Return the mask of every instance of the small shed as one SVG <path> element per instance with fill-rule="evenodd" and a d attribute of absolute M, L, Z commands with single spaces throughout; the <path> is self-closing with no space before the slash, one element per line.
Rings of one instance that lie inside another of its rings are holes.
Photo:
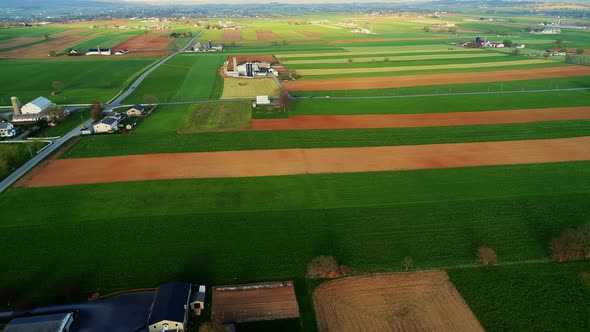
<path fill-rule="evenodd" d="M 134 104 L 133 107 L 129 109 L 126 113 L 128 117 L 137 117 L 142 115 L 145 109 L 144 106 L 143 106 L 139 104 Z"/>
<path fill-rule="evenodd" d="M 257 96 L 256 99 L 256 104 L 259 105 L 270 105 L 270 103 L 271 103 L 269 98 L 268 95 L 265 95 L 261 96 Z"/>

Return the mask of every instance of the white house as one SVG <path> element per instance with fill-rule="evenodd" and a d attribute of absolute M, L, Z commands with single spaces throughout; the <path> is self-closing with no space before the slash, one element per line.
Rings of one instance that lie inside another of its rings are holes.
<path fill-rule="evenodd" d="M 3 122 L 1 123 L 0 124 L 0 137 L 11 137 L 15 136 L 16 132 L 14 128 L 13 124 L 7 122 Z"/>
<path fill-rule="evenodd" d="M 54 104 L 49 100 L 43 97 L 39 97 L 34 100 L 28 103 L 21 108 L 21 113 L 24 114 L 37 114 L 48 111 L 48 110 L 54 106 Z"/>
<path fill-rule="evenodd" d="M 256 99 L 256 104 L 259 105 L 268 105 L 270 104 L 270 100 L 267 94 L 262 96 L 257 96 Z"/>
<path fill-rule="evenodd" d="M 96 48 L 98 49 L 89 49 L 87 53 L 86 51 L 86 55 L 104 55 L 108 56 L 112 55 L 112 51 L 111 49 L 99 48 L 101 49 Z"/>
<path fill-rule="evenodd" d="M 176 331 L 185 331 L 189 315 L 189 302 L 191 294 L 191 284 L 182 282 L 173 281 L 166 284 L 160 285 L 157 291 L 148 320 L 148 324 L 149 332 Z"/>
<path fill-rule="evenodd" d="M 127 111 L 126 113 L 128 117 L 137 117 L 142 115 L 144 111 L 145 108 L 141 105 L 139 104 L 134 104 L 133 107 L 128 110 Z"/>
<path fill-rule="evenodd" d="M 93 128 L 95 133 L 112 133 L 118 130 L 118 119 L 114 117 L 106 117 L 99 122 L 95 124 L 94 124 Z"/>

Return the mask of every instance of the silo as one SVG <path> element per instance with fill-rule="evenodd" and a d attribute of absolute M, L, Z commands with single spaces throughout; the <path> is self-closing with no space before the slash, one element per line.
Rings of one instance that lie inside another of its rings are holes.
<path fill-rule="evenodd" d="M 212 49 L 212 42 L 210 39 L 208 42 L 208 48 L 211 49 Z"/>
<path fill-rule="evenodd" d="M 237 58 L 235 57 L 233 57 L 233 71 L 237 71 Z"/>
<path fill-rule="evenodd" d="M 14 96 L 12 98 L 11 96 L 12 107 L 13 105 L 13 110 L 15 115 L 21 114 L 21 104 L 18 98 Z"/>

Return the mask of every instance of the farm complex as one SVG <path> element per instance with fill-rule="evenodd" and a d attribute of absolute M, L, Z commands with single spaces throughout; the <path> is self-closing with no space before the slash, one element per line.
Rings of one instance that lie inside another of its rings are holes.
<path fill-rule="evenodd" d="M 409 331 L 590 331 L 590 58 L 590 8 L 560 9 L 560 19 L 528 3 L 525 11 L 505 8 L 490 15 L 465 5 L 435 12 L 414 10 L 351 12 L 241 16 L 206 18 L 182 15 L 18 25 L 0 29 L 0 219 L 0 249 L 4 271 L 0 279 L 0 328 L 17 331 L 18 326 L 52 322 L 72 331 L 130 330 L 145 332 L 176 331 L 283 331 L 288 332 Z M 129 318 L 120 322 L 117 313 Z"/>

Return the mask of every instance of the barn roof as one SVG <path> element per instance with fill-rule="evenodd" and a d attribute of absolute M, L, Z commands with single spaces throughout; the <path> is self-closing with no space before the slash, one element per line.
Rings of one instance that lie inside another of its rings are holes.
<path fill-rule="evenodd" d="M 143 106 L 139 104 L 134 104 L 132 108 L 133 109 L 140 111 L 143 111 L 144 110 L 144 106 Z"/>
<path fill-rule="evenodd" d="M 106 48 L 102 48 L 101 47 L 100 52 L 107 52 L 111 50 L 107 48 Z M 88 52 L 98 52 L 98 49 L 94 48 L 96 49 L 89 49 Z"/>
<path fill-rule="evenodd" d="M 191 291 L 191 285 L 188 283 L 173 281 L 159 286 L 154 302 L 152 311 L 148 321 L 148 325 L 154 324 L 166 320 L 176 322 L 184 322 L 185 315 Z"/>
<path fill-rule="evenodd" d="M 101 120 L 100 123 L 110 125 L 112 125 L 118 121 L 115 117 L 110 117 L 110 116 Z"/>
<path fill-rule="evenodd" d="M 6 122 L 2 122 L 1 124 L 0 122 L 0 129 L 6 129 L 10 127 L 8 126 L 12 124 Z"/>
<path fill-rule="evenodd" d="M 46 98 L 42 97 L 39 97 L 28 103 L 36 106 L 42 109 L 44 109 L 52 104 L 52 102 Z"/>

